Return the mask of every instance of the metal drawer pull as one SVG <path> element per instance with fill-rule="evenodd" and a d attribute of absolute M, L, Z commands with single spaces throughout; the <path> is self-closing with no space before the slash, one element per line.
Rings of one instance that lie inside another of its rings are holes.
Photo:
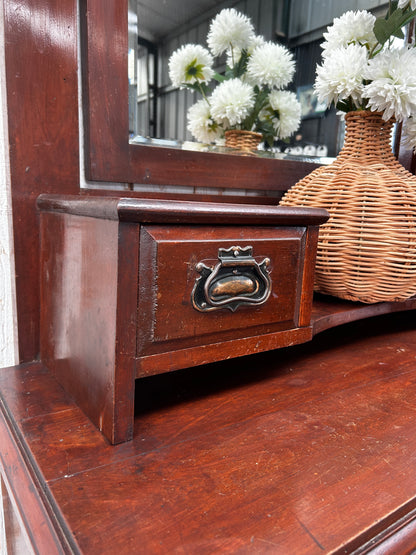
<path fill-rule="evenodd" d="M 226 308 L 234 312 L 239 306 L 246 305 L 258 306 L 264 304 L 270 296 L 272 285 L 268 269 L 270 258 L 265 258 L 259 263 L 253 257 L 253 247 L 249 246 L 245 247 L 234 246 L 227 249 L 219 247 L 218 254 L 219 262 L 212 268 L 200 261 L 195 267 L 196 271 L 202 275 L 196 281 L 192 293 L 192 306 L 199 311 L 204 312 Z"/>

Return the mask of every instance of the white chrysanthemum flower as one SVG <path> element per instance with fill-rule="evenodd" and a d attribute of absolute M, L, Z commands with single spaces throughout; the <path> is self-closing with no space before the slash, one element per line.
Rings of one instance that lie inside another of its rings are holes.
<path fill-rule="evenodd" d="M 314 87 L 316 93 L 319 101 L 326 103 L 329 107 L 333 101 L 335 105 L 341 100 L 345 100 L 350 97 L 358 108 L 362 102 L 363 80 L 363 74 L 367 66 L 368 61 L 367 56 L 367 49 L 358 45 L 352 44 L 346 47 L 341 47 L 336 49 L 324 59 L 322 65 L 316 67 L 316 79 Z"/>
<path fill-rule="evenodd" d="M 212 77 L 214 73 L 212 67 L 213 63 L 213 59 L 209 51 L 200 45 L 191 44 L 187 44 L 175 51 L 171 56 L 169 60 L 169 76 L 172 82 L 175 87 L 182 87 L 187 84 L 192 84 L 196 82 L 208 82 Z"/>
<path fill-rule="evenodd" d="M 242 49 L 233 47 L 227 50 L 227 66 L 232 67 L 239 62 L 242 53 Z M 253 51 L 256 47 L 264 45 L 266 41 L 262 36 L 257 35 L 253 36 L 245 50 L 247 51 L 248 55 L 251 55 Z"/>
<path fill-rule="evenodd" d="M 370 49 L 378 43 L 373 30 L 376 17 L 363 9 L 362 11 L 348 11 L 338 18 L 334 19 L 333 23 L 324 34 L 325 41 L 322 45 L 323 51 L 323 56 L 329 55 L 334 50 L 340 47 L 345 47 L 351 44 L 357 44 L 362 46 L 366 46 Z"/>
<path fill-rule="evenodd" d="M 201 99 L 190 107 L 187 114 L 188 120 L 188 129 L 198 142 L 207 143 L 215 142 L 222 134 L 222 130 L 212 118 L 210 112 L 210 107 L 205 99 Z"/>
<path fill-rule="evenodd" d="M 270 121 L 273 125 L 275 132 L 275 136 L 281 140 L 293 134 L 299 127 L 301 116 L 301 106 L 294 93 L 289 91 L 274 90 L 269 95 L 268 99 L 269 105 L 261 111 L 259 116 L 261 120 Z"/>
<path fill-rule="evenodd" d="M 253 87 L 237 78 L 222 82 L 215 88 L 210 98 L 211 112 L 212 117 L 217 123 L 222 125 L 227 128 L 241 124 L 248 115 L 254 106 L 255 98 Z"/>
<path fill-rule="evenodd" d="M 414 10 L 416 9 L 416 0 L 407 0 L 399 0 L 398 3 L 398 8 L 406 8 L 409 4 L 410 3 L 411 9 Z"/>
<path fill-rule="evenodd" d="M 397 121 L 401 121 L 416 112 L 416 74 L 414 69 L 416 65 L 416 52 L 415 48 L 395 50 L 385 50 L 369 61 L 367 70 L 364 75 L 365 79 L 371 81 L 364 89 L 363 96 L 368 99 L 368 104 L 371 110 L 383 112 L 383 119 L 387 120 L 394 116 Z"/>
<path fill-rule="evenodd" d="M 232 8 L 228 9 L 223 9 L 214 19 L 210 25 L 207 41 L 209 47 L 214 56 L 220 55 L 231 47 L 242 50 L 247 48 L 254 35 L 254 28 L 249 18 Z"/>
<path fill-rule="evenodd" d="M 405 148 L 416 151 L 416 120 L 412 117 L 403 122 L 402 132 L 401 139 L 401 145 Z"/>
<path fill-rule="evenodd" d="M 247 74 L 248 82 L 261 86 L 266 85 L 271 87 L 282 88 L 289 84 L 293 77 L 295 69 L 295 63 L 292 55 L 284 46 L 274 43 L 268 42 L 254 49 L 249 59 L 247 66 Z"/>

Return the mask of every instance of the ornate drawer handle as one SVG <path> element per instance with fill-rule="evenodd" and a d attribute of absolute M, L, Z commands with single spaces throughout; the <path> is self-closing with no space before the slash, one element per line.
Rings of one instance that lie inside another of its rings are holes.
<path fill-rule="evenodd" d="M 195 268 L 201 275 L 196 281 L 192 293 L 192 306 L 199 311 L 204 312 L 226 308 L 234 312 L 239 306 L 246 305 L 258 306 L 264 304 L 270 296 L 272 285 L 268 269 L 271 259 L 265 258 L 260 264 L 254 259 L 252 253 L 253 249 L 250 245 L 246 247 L 234 246 L 228 249 L 219 248 L 218 253 L 219 262 L 212 268 L 199 261 Z"/>

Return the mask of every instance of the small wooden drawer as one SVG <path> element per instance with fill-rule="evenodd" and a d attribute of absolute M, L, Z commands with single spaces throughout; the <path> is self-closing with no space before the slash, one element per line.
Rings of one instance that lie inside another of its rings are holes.
<path fill-rule="evenodd" d="M 43 195 L 38 199 L 41 227 L 41 358 L 79 405 L 113 444 L 131 439 L 133 432 L 135 378 L 282 347 L 309 340 L 313 336 L 310 324 L 312 301 L 314 268 L 319 225 L 329 217 L 325 210 L 300 208 L 92 197 L 68 197 Z"/>
<path fill-rule="evenodd" d="M 179 226 L 147 225 L 142 227 L 140 239 L 137 354 L 137 376 L 166 371 L 167 365 L 170 370 L 207 361 L 207 352 L 211 360 L 244 354 L 303 341 L 310 331 L 297 329 L 309 325 L 309 319 L 300 320 L 302 306 L 310 303 L 312 299 L 311 283 L 304 283 L 303 274 L 312 269 L 314 260 L 305 258 L 308 229 L 301 226 L 257 227 L 233 226 Z M 254 338 L 249 348 L 245 345 L 250 337 Z M 291 336 L 280 332 L 293 329 Z"/>

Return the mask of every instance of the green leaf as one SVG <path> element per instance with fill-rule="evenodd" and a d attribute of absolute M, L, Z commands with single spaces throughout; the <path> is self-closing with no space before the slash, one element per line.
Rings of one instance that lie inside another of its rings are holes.
<path fill-rule="evenodd" d="M 267 143 L 269 147 L 272 147 L 274 143 L 275 136 L 275 132 L 272 122 L 263 121 L 258 123 L 256 130 L 262 134 L 263 136 L 263 140 Z"/>
<path fill-rule="evenodd" d="M 380 45 L 383 45 L 392 37 L 404 38 L 402 28 L 416 16 L 416 10 L 411 10 L 395 9 L 387 19 L 382 18 L 378 18 L 375 22 L 373 30 L 376 37 Z"/>
<path fill-rule="evenodd" d="M 206 96 L 211 92 L 205 82 L 196 82 L 191 84 L 189 83 L 184 84 L 187 88 L 197 92 L 201 93 Z"/>
<path fill-rule="evenodd" d="M 390 36 L 388 22 L 386 19 L 378 18 L 375 22 L 373 30 L 379 44 L 383 45 L 388 39 Z"/>
<path fill-rule="evenodd" d="M 233 69 L 227 66 L 226 69 L 225 73 L 224 80 L 228 80 L 234 78 L 234 74 Z"/>
<path fill-rule="evenodd" d="M 393 0 L 395 1 L 391 1 L 389 5 L 389 8 L 386 14 L 385 19 L 389 19 L 388 18 L 392 12 L 393 13 L 398 7 L 398 0 Z"/>
<path fill-rule="evenodd" d="M 250 115 L 244 120 L 243 125 L 243 129 L 251 130 L 255 123 L 261 110 L 267 102 L 267 99 L 270 91 L 267 87 L 260 90 L 256 85 L 255 89 L 256 95 L 255 103 L 252 111 Z"/>
<path fill-rule="evenodd" d="M 270 148 L 272 148 L 274 144 L 274 138 L 275 140 L 274 134 L 269 134 L 271 135 L 263 135 L 265 141 Z"/>
<path fill-rule="evenodd" d="M 242 76 L 245 72 L 247 68 L 247 65 L 249 56 L 246 50 L 242 50 L 240 58 L 238 62 L 234 65 L 233 70 L 233 77 L 237 78 Z"/>
<path fill-rule="evenodd" d="M 404 14 L 405 18 L 402 25 L 403 26 L 404 26 L 411 22 L 410 21 L 416 17 L 416 9 L 414 10 L 406 11 Z"/>
<path fill-rule="evenodd" d="M 213 76 L 213 79 L 220 83 L 221 83 L 226 80 L 226 77 L 224 75 L 218 74 L 216 71 Z"/>
<path fill-rule="evenodd" d="M 346 113 L 349 111 L 350 111 L 350 107 L 348 103 L 345 101 L 339 101 L 336 105 L 336 109 Z"/>

